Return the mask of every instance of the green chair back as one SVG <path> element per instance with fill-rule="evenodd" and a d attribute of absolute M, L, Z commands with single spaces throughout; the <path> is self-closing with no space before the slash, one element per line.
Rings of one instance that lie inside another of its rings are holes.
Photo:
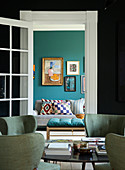
<path fill-rule="evenodd" d="M 124 170 L 125 168 L 125 137 L 123 136 L 111 133 L 109 134 L 107 134 L 106 139 L 106 148 L 110 163 L 111 167 L 115 170 Z"/>
<path fill-rule="evenodd" d="M 23 115 L 25 116 L 21 116 L 7 117 L 0 117 L 0 130 L 3 135 L 16 135 L 28 133 L 32 133 L 35 132 L 35 131 L 37 127 L 37 123 L 36 118 L 32 115 Z"/>
<path fill-rule="evenodd" d="M 34 168 L 38 168 L 43 152 L 44 148 L 44 143 L 45 143 L 43 135 L 42 135 L 38 133 L 27 133 L 29 134 L 17 135 L 12 136 L 2 135 L 0 137 L 0 170 L 33 170 Z"/>
<path fill-rule="evenodd" d="M 124 135 L 125 121 L 125 116 L 119 115 L 100 114 L 86 114 L 85 117 L 85 124 L 86 132 L 88 137 L 104 137 L 109 133 L 115 133 L 120 135 Z"/>

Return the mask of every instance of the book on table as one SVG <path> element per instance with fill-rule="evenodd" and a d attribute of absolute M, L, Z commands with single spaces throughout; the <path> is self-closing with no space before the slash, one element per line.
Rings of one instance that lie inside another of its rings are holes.
<path fill-rule="evenodd" d="M 91 142 L 105 142 L 105 138 L 103 137 L 84 137 L 80 140 L 82 141 Z"/>
<path fill-rule="evenodd" d="M 106 148 L 105 149 L 105 144 L 101 145 L 97 145 L 96 149 L 96 153 L 99 155 L 107 155 Z"/>
<path fill-rule="evenodd" d="M 71 145 L 68 143 L 52 143 L 48 144 L 48 145 L 45 149 L 45 154 L 48 155 L 71 155 Z"/>

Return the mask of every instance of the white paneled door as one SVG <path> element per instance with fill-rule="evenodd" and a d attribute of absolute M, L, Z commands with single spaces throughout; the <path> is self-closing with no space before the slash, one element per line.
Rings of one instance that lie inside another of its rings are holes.
<path fill-rule="evenodd" d="M 33 67 L 32 44 L 32 23 L 30 22 L 16 20 L 3 18 L 0 18 L 0 117 L 5 116 L 13 116 L 31 114 L 33 106 L 33 102 L 32 104 L 33 98 L 33 77 L 32 73 Z"/>

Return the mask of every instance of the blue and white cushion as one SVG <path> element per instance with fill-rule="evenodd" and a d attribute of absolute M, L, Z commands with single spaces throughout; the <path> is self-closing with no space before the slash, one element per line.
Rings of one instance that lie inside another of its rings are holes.
<path fill-rule="evenodd" d="M 65 102 L 59 103 L 53 102 L 55 103 L 52 103 L 53 110 L 55 115 L 59 115 L 57 114 L 62 115 L 72 115 L 73 114 L 70 108 L 70 102 Z"/>
<path fill-rule="evenodd" d="M 86 99 L 82 98 L 78 100 L 70 100 L 71 104 L 71 110 L 73 114 L 84 114 L 84 110 L 83 109 L 85 104 L 85 100 Z"/>

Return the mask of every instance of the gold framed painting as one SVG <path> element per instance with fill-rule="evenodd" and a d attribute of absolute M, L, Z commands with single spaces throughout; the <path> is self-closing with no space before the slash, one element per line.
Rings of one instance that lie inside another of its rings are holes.
<path fill-rule="evenodd" d="M 79 75 L 79 61 L 67 61 L 67 75 Z"/>
<path fill-rule="evenodd" d="M 42 85 L 63 85 L 63 58 L 59 57 L 61 58 L 42 58 Z"/>

